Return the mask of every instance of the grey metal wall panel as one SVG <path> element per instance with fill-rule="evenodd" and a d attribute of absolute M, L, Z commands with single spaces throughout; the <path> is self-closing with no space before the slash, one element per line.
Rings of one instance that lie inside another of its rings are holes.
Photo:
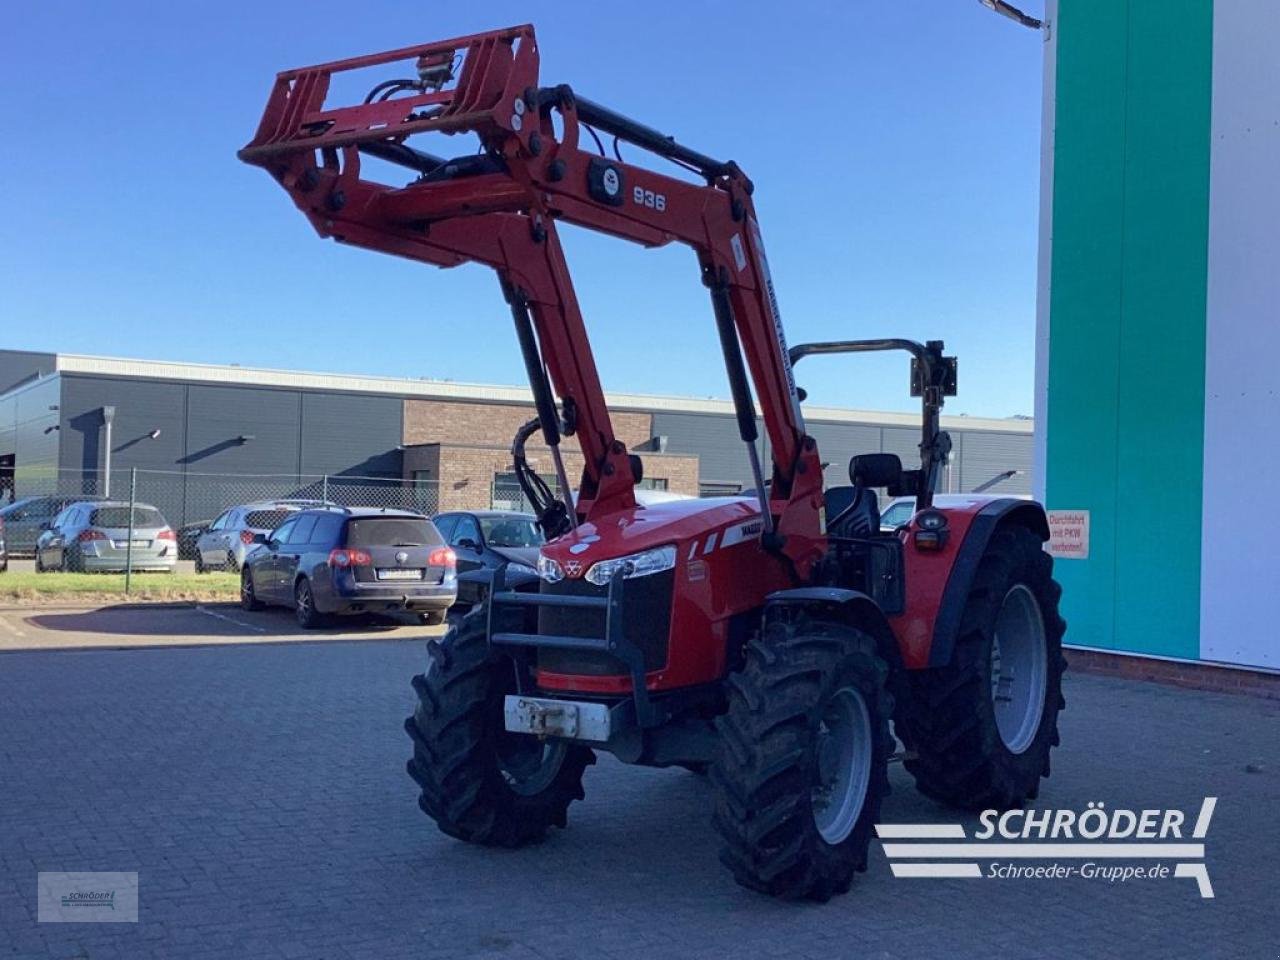
<path fill-rule="evenodd" d="M 177 471 L 182 469 L 182 459 L 186 451 L 185 422 L 186 385 L 173 383 L 64 374 L 61 405 L 62 431 L 61 464 L 67 470 L 94 471 L 102 468 L 105 441 L 101 413 L 103 405 L 114 406 L 116 410 L 112 428 L 112 469 L 114 474 L 130 469 Z M 148 435 L 155 430 L 161 431 L 154 440 Z M 121 492 L 113 488 L 113 495 Z"/>
<path fill-rule="evenodd" d="M 992 488 L 990 494 L 1031 494 L 1031 474 L 1033 459 L 1032 437 L 1028 434 L 985 432 L 966 432 L 960 465 L 962 490 L 968 490 L 1007 470 L 1016 469 L 1022 472 Z"/>
<path fill-rule="evenodd" d="M 0 394 L 17 384 L 38 374 L 50 375 L 55 372 L 56 358 L 54 354 L 26 351 L 0 350 Z"/>
<path fill-rule="evenodd" d="M 896 453 L 901 459 L 905 468 L 910 469 L 917 469 L 920 465 L 920 453 L 919 446 L 921 438 L 921 430 L 913 427 L 881 427 L 881 452 Z"/>
<path fill-rule="evenodd" d="M 348 394 L 304 393 L 302 397 L 302 472 L 306 474 L 320 473 L 399 477 L 401 472 L 400 456 L 397 448 L 402 438 L 403 399 L 399 398 Z"/>
<path fill-rule="evenodd" d="M 50 429 L 58 424 L 59 381 L 56 376 L 17 391 L 0 401 L 0 455 L 14 457 L 14 494 L 18 497 L 48 492 L 56 480 L 57 467 L 58 433 Z M 7 498 L 8 490 L 1 494 Z"/>
<path fill-rule="evenodd" d="M 188 472 L 296 475 L 299 471 L 300 433 L 300 396 L 299 392 L 236 386 L 221 387 L 192 384 L 188 388 L 188 431 L 186 452 L 183 460 Z M 238 438 L 243 435 L 253 438 L 242 443 Z"/>
<path fill-rule="evenodd" d="M 656 411 L 653 415 L 653 435 L 668 437 L 668 451 L 673 453 L 696 454 L 699 458 L 699 478 L 702 483 L 730 482 L 747 484 L 751 481 L 746 448 L 738 436 L 736 420 L 731 416 L 719 414 L 705 414 Z"/>
<path fill-rule="evenodd" d="M 881 439 L 879 427 L 861 424 L 840 423 L 810 420 L 806 422 L 807 431 L 817 442 L 822 461 L 828 464 L 824 472 L 826 486 L 840 486 L 849 484 L 848 467 L 851 457 L 858 454 L 879 452 Z"/>

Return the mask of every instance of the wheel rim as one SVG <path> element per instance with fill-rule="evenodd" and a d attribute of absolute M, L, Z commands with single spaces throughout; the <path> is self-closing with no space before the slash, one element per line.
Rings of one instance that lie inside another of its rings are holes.
<path fill-rule="evenodd" d="M 1047 679 L 1047 646 L 1043 618 L 1034 594 L 1025 584 L 1016 584 L 1007 592 L 996 620 L 991 653 L 991 694 L 997 727 L 1002 741 L 1011 753 L 1020 754 L 1028 749 L 1037 735 L 1043 713 Z"/>
<path fill-rule="evenodd" d="M 241 587 L 241 597 L 243 602 L 252 603 L 254 599 L 252 581 L 247 572 L 242 576 Z"/>
<path fill-rule="evenodd" d="M 557 776 L 567 752 L 567 744 L 562 741 L 541 741 L 529 736 L 507 735 L 502 738 L 498 750 L 499 769 L 509 788 L 515 793 L 522 796 L 533 796 L 548 788 Z"/>
<path fill-rule="evenodd" d="M 823 840 L 830 845 L 841 843 L 850 835 L 861 814 L 870 782 L 873 763 L 874 737 L 870 714 L 863 693 L 852 687 L 844 687 L 836 692 L 824 709 L 819 726 L 816 751 L 817 785 L 812 789 L 811 800 L 816 826 Z"/>
<path fill-rule="evenodd" d="M 299 586 L 296 592 L 296 611 L 299 619 L 309 619 L 311 612 L 311 596 L 310 591 L 306 584 L 302 582 Z"/>

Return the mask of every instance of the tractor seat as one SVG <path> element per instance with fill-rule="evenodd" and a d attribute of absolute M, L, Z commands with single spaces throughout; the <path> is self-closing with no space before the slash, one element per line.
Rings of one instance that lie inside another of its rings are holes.
<path fill-rule="evenodd" d="M 878 534 L 880 526 L 880 514 L 877 495 L 873 489 L 856 486 L 842 487 L 829 489 L 824 496 L 827 514 L 827 526 L 829 534 L 840 537 L 864 538 Z"/>
<path fill-rule="evenodd" d="M 894 454 L 877 453 L 852 456 L 849 465 L 849 474 L 852 486 L 831 488 L 824 496 L 828 530 L 834 536 L 862 538 L 878 535 L 880 529 L 880 514 L 877 495 L 873 487 L 895 488 L 902 483 L 902 467 L 900 459 Z"/>

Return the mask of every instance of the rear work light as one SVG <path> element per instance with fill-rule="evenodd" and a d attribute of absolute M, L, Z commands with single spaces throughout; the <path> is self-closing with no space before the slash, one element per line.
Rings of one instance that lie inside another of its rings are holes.
<path fill-rule="evenodd" d="M 456 555 L 454 550 L 449 547 L 441 547 L 433 550 L 428 558 L 428 566 L 441 566 L 453 569 L 456 565 Z"/>
<path fill-rule="evenodd" d="M 174 531 L 166 528 L 166 529 L 160 531 L 156 539 L 163 541 L 169 541 L 173 542 L 177 540 L 177 537 Z"/>
<path fill-rule="evenodd" d="M 360 549 L 341 548 L 331 550 L 328 559 L 329 566 L 343 568 L 361 566 L 368 566 L 372 564 L 372 559 L 369 553 Z"/>
<path fill-rule="evenodd" d="M 90 528 L 80 532 L 77 537 L 77 541 L 82 543 L 94 541 L 105 541 L 107 538 L 105 534 L 98 530 Z"/>

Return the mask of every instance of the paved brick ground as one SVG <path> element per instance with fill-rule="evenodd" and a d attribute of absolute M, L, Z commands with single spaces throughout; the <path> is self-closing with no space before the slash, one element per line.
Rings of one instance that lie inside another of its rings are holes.
<path fill-rule="evenodd" d="M 737 889 L 718 866 L 708 822 L 709 786 L 691 773 L 627 769 L 606 758 L 588 774 L 588 801 L 573 808 L 570 827 L 536 848 L 515 852 L 474 849 L 445 838 L 416 810 L 414 787 L 402 770 L 409 744 L 399 727 L 411 701 L 407 680 L 423 657 L 418 643 L 367 641 L 251 647 L 116 651 L 41 651 L 0 654 L 0 956 L 119 958 L 494 958 L 881 957 L 1276 957 L 1280 704 L 1095 677 L 1070 676 L 1063 743 L 1040 804 L 1198 807 L 1205 792 L 1221 797 L 1208 840 L 1208 863 L 1218 898 L 1201 901 L 1191 880 L 1110 886 L 1094 881 L 894 880 L 880 850 L 850 895 L 824 906 L 778 904 Z M 141 921 L 138 925 L 36 924 L 35 875 L 38 870 L 136 870 L 140 873 Z M 895 767 L 887 820 L 944 822 L 955 818 L 917 795 L 904 771 Z"/>

